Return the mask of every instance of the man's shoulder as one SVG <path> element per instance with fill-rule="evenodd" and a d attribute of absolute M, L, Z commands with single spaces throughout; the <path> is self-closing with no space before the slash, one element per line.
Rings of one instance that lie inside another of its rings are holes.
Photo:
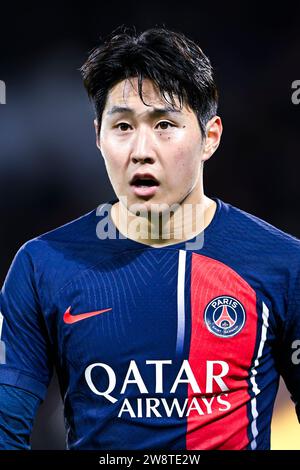
<path fill-rule="evenodd" d="M 281 253 L 284 256 L 288 254 L 292 254 L 300 256 L 300 239 L 293 235 L 283 230 L 262 218 L 259 217 L 237 206 L 227 202 L 221 201 L 224 211 L 227 215 L 227 219 L 229 231 L 233 228 L 236 235 L 246 243 L 256 243 L 259 248 L 269 251 L 276 250 L 277 254 Z"/>
<path fill-rule="evenodd" d="M 96 207 L 90 211 L 79 216 L 79 217 L 70 220 L 65 223 L 26 241 L 22 246 L 23 249 L 29 252 L 35 252 L 35 250 L 44 249 L 46 245 L 54 246 L 56 245 L 63 244 L 67 245 L 73 243 L 84 241 L 85 238 L 94 234 L 93 230 L 96 220 Z"/>
<path fill-rule="evenodd" d="M 98 263 L 109 254 L 103 244 L 99 247 L 99 239 L 96 232 L 97 224 L 99 220 L 98 213 L 98 209 L 104 204 L 100 204 L 99 206 L 80 216 L 67 222 L 64 224 L 28 240 L 20 246 L 12 263 L 15 267 L 17 271 L 22 270 L 22 272 L 31 273 L 39 286 L 44 286 L 43 289 L 49 291 L 54 295 L 58 290 L 80 272 Z"/>

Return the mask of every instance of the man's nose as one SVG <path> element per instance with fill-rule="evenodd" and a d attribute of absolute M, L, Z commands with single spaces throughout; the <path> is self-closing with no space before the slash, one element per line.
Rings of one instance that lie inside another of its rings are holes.
<path fill-rule="evenodd" d="M 147 128 L 141 128 L 136 131 L 133 141 L 132 148 L 131 159 L 133 163 L 143 162 L 152 163 L 155 161 L 156 156 L 154 147 L 153 137 Z"/>

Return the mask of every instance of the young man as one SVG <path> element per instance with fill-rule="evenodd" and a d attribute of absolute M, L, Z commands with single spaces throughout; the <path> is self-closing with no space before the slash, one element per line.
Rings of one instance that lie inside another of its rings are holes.
<path fill-rule="evenodd" d="M 117 197 L 77 219 L 26 242 L 16 254 L 1 291 L 0 448 L 28 448 L 33 418 L 40 402 L 44 399 L 54 365 L 58 374 L 65 410 L 68 449 L 268 449 L 270 445 L 270 422 L 280 374 L 284 377 L 299 412 L 300 372 L 297 348 L 300 337 L 299 240 L 260 219 L 214 197 L 206 197 L 203 187 L 203 166 L 219 146 L 222 130 L 221 118 L 217 115 L 217 93 L 209 60 L 198 46 L 182 34 L 162 28 L 153 28 L 138 35 L 127 30 L 119 32 L 93 50 L 81 69 L 86 89 L 95 106 L 96 143 L 104 159 L 108 174 Z"/>

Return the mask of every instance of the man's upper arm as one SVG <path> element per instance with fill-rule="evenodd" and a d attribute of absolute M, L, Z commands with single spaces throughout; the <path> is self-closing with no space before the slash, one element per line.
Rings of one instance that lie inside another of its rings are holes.
<path fill-rule="evenodd" d="M 30 438 L 34 420 L 38 407 L 41 401 L 38 397 L 20 388 L 6 385 L 0 384 L 0 450 L 30 450 Z"/>
<path fill-rule="evenodd" d="M 43 401 L 52 375 L 52 357 L 48 338 L 35 281 L 35 267 L 26 243 L 18 250 L 8 272 L 0 294 L 0 384 L 10 385 L 24 390 L 33 394 Z"/>

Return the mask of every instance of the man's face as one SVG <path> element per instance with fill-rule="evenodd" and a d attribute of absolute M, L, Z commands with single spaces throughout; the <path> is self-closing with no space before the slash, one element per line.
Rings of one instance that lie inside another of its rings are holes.
<path fill-rule="evenodd" d="M 117 83 L 109 92 L 103 113 L 100 134 L 97 145 L 102 154 L 111 183 L 118 198 L 126 195 L 128 208 L 133 204 L 141 203 L 149 210 L 152 204 L 161 204 L 166 203 L 170 206 L 176 203 L 180 203 L 194 191 L 197 192 L 201 183 L 200 173 L 203 154 L 203 141 L 198 121 L 195 112 L 185 105 L 181 108 L 172 109 L 161 96 L 152 81 L 148 79 L 143 80 L 143 99 L 150 106 L 146 106 L 140 99 L 137 89 L 137 77 Z M 136 173 L 152 175 L 156 181 L 144 181 L 138 180 L 132 185 L 132 179 Z M 95 119 L 95 126 L 97 132 L 97 123 Z M 154 111 L 157 107 L 161 111 Z M 176 100 L 177 106 L 180 101 Z"/>

